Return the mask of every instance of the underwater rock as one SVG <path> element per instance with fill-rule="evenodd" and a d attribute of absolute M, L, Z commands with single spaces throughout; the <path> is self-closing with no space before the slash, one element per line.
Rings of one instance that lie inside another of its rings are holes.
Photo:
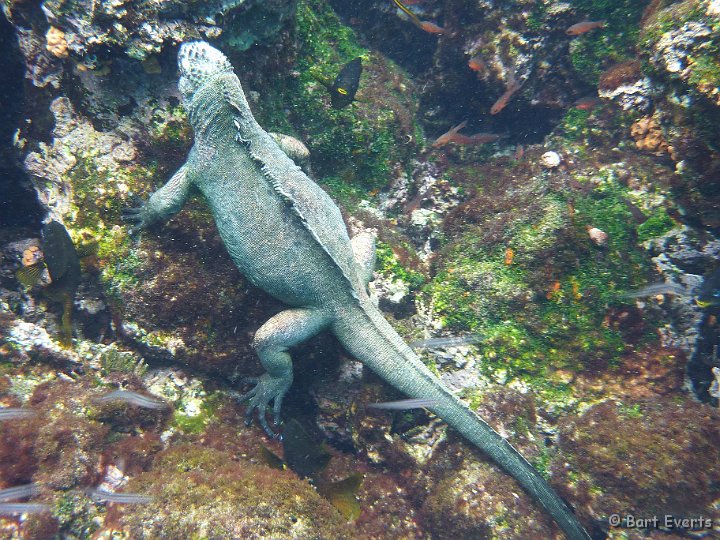
<path fill-rule="evenodd" d="M 660 155 L 674 152 L 665 140 L 660 126 L 654 118 L 650 117 L 642 117 L 631 126 L 630 135 L 635 139 L 635 143 L 638 149 L 648 151 Z"/>
<path fill-rule="evenodd" d="M 232 46 L 240 50 L 245 50 L 255 43 L 276 35 L 294 8 L 293 3 L 281 4 L 268 4 L 253 0 L 239 0 L 206 2 L 196 5 L 191 10 L 179 2 L 147 3 L 135 4 L 122 1 L 116 2 L 94 3 L 90 1 L 80 1 L 70 4 L 57 0 L 48 0 L 42 4 L 42 10 L 48 21 L 64 35 L 70 54 L 77 59 L 83 59 L 96 54 L 109 46 L 121 48 L 131 57 L 142 60 L 158 52 L 166 45 L 171 45 L 193 38 L 219 38 L 225 31 Z M 16 8 L 10 12 L 11 17 L 18 15 L 21 10 Z"/>
<path fill-rule="evenodd" d="M 682 81 L 720 106 L 720 90 L 717 86 L 718 80 L 716 71 L 720 65 L 716 56 L 709 51 L 711 44 L 717 35 L 717 20 L 703 11 L 701 7 L 709 2 L 701 0 L 687 0 L 674 4 L 654 14 L 643 28 L 646 43 L 651 49 L 645 49 L 654 68 L 670 79 Z"/>
<path fill-rule="evenodd" d="M 46 33 L 47 49 L 52 55 L 58 58 L 65 58 L 68 56 L 67 43 L 64 32 L 55 27 L 51 26 Z"/>
<path fill-rule="evenodd" d="M 672 157 L 676 162 L 678 177 L 675 183 L 675 194 L 680 204 L 692 219 L 703 226 L 716 230 L 720 228 L 720 214 L 717 210 L 720 203 L 720 156 L 716 144 L 720 134 L 720 62 L 715 51 L 718 32 L 718 22 L 709 0 L 684 0 L 653 11 L 646 17 L 640 35 L 640 51 L 649 66 L 648 74 L 659 88 L 655 92 L 656 116 L 663 130 L 663 137 L 673 150 Z"/>
<path fill-rule="evenodd" d="M 622 110 L 643 113 L 651 107 L 653 94 L 657 91 L 650 79 L 642 73 L 640 62 L 636 60 L 630 60 L 611 67 L 601 74 L 598 84 L 598 94 L 601 98 L 611 100 L 618 104 Z"/>
<path fill-rule="evenodd" d="M 609 237 L 607 233 L 595 227 L 587 226 L 588 235 L 590 239 L 596 246 L 601 247 L 606 245 Z"/>
<path fill-rule="evenodd" d="M 198 535 L 222 538 L 270 538 L 284 539 L 313 537 L 326 538 L 349 538 L 353 536 L 351 529 L 328 501 L 321 497 L 309 483 L 296 477 L 291 471 L 283 471 L 247 462 L 237 462 L 230 454 L 189 445 L 180 445 L 161 453 L 156 457 L 151 470 L 131 480 L 127 489 L 152 496 L 154 503 L 124 507 L 119 520 L 123 530 L 132 537 L 177 539 Z"/>
<path fill-rule="evenodd" d="M 453 444 L 455 437 L 451 435 L 446 440 L 439 443 L 432 457 L 423 469 L 427 471 L 428 494 L 424 501 L 421 512 L 422 522 L 435 538 L 449 539 L 456 538 L 549 538 L 553 536 L 549 522 L 533 507 L 525 494 L 512 484 L 497 477 L 493 472 L 493 468 L 482 455 Z M 532 398 L 507 389 L 488 392 L 483 397 L 482 404 L 478 411 L 502 436 L 509 439 L 535 466 L 545 470 L 547 459 L 544 441 L 536 426 L 538 420 Z"/>
<path fill-rule="evenodd" d="M 568 418 L 560 422 L 560 448 L 563 452 L 563 458 L 553 460 L 551 469 L 558 478 L 560 489 L 574 500 L 583 502 L 576 507 L 579 515 L 602 521 L 621 508 L 624 513 L 640 516 L 667 515 L 690 517 L 703 516 L 714 520 L 720 517 L 712 502 L 720 495 L 720 472 L 716 466 L 720 437 L 718 412 L 706 406 L 687 399 L 666 400 L 655 398 L 644 401 L 618 403 L 607 401 L 594 406 L 577 418 Z"/>

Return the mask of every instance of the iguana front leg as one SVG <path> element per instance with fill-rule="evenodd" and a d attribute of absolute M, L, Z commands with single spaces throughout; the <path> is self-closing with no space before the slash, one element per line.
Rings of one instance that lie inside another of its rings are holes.
<path fill-rule="evenodd" d="M 246 425 L 251 424 L 254 411 L 257 410 L 260 424 L 269 436 L 275 437 L 266 420 L 266 410 L 270 401 L 273 401 L 274 426 L 280 425 L 280 411 L 283 398 L 293 382 L 293 371 L 291 358 L 287 350 L 320 332 L 330 321 L 326 315 L 314 309 L 297 308 L 283 311 L 272 317 L 256 332 L 253 343 L 262 364 L 267 372 L 255 381 L 257 385 L 246 394 L 239 398 L 239 401 L 250 400 L 246 414 Z"/>
<path fill-rule="evenodd" d="M 170 179 L 166 184 L 153 193 L 143 206 L 135 208 L 128 208 L 123 211 L 122 220 L 134 223 L 130 233 L 134 233 L 155 222 L 165 220 L 180 210 L 187 199 L 191 184 L 188 174 L 188 167 L 184 164 Z"/>

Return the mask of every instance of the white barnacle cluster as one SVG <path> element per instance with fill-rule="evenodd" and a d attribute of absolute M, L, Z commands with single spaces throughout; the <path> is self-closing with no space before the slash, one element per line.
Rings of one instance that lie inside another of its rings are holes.
<path fill-rule="evenodd" d="M 625 111 L 632 110 L 645 111 L 651 106 L 651 96 L 654 89 L 649 77 L 642 77 L 633 83 L 623 84 L 611 89 L 599 89 L 598 94 L 601 98 L 611 100 L 618 104 Z"/>

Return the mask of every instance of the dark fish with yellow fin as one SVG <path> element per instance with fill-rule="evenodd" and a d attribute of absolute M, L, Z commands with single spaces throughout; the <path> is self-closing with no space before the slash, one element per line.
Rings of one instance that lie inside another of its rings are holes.
<path fill-rule="evenodd" d="M 361 512 L 361 507 L 356 495 L 363 482 L 364 476 L 362 473 L 356 473 L 344 479 L 334 482 L 318 482 L 317 487 L 318 493 L 330 502 L 347 521 L 354 521 L 359 517 Z"/>
<path fill-rule="evenodd" d="M 41 245 L 37 253 L 29 248 L 23 255 L 23 267 L 15 274 L 19 281 L 26 286 L 32 286 L 41 285 L 46 296 L 52 300 L 63 304 L 62 326 L 63 342 L 68 344 L 72 337 L 72 311 L 75 294 L 80 282 L 81 274 L 80 259 L 71 238 L 63 225 L 56 221 L 51 221 L 43 227 Z M 43 279 L 47 272 L 49 279 Z"/>
<path fill-rule="evenodd" d="M 273 469 L 280 470 L 284 470 L 285 466 L 283 460 L 273 452 L 266 447 L 262 445 L 260 449 L 261 455 L 261 460 L 269 467 Z"/>
<path fill-rule="evenodd" d="M 291 419 L 286 422 L 282 435 L 283 451 L 285 463 L 295 472 L 299 475 L 304 477 L 313 475 L 319 472 L 327 466 L 331 456 L 321 445 L 317 443 L 296 419 Z"/>
<path fill-rule="evenodd" d="M 720 305 L 720 268 L 705 277 L 698 290 L 696 300 L 697 305 L 703 308 L 707 308 Z"/>
<path fill-rule="evenodd" d="M 342 67 L 334 82 L 330 83 L 318 79 L 321 83 L 325 85 L 330 94 L 332 107 L 336 109 L 341 109 L 349 105 L 355 100 L 355 96 L 358 90 L 362 69 L 362 65 L 361 58 L 359 57 L 353 60 Z"/>
<path fill-rule="evenodd" d="M 331 482 L 317 477 L 325 469 L 331 458 L 329 452 L 310 435 L 297 419 L 289 419 L 285 425 L 282 438 L 284 459 L 285 464 L 297 474 L 304 477 L 310 477 L 320 495 L 327 499 L 346 520 L 353 521 L 360 515 L 361 508 L 356 495 L 364 478 L 363 474 L 357 472 L 342 480 Z M 262 447 L 262 458 L 270 468 L 283 469 L 283 461 L 270 450 Z"/>
<path fill-rule="evenodd" d="M 331 457 L 322 444 L 317 443 L 313 437 L 306 431 L 299 421 L 293 418 L 285 422 L 281 439 L 282 441 L 284 459 L 278 456 L 265 446 L 261 446 L 261 460 L 270 468 L 282 470 L 288 467 L 301 477 L 311 477 L 325 468 Z"/>

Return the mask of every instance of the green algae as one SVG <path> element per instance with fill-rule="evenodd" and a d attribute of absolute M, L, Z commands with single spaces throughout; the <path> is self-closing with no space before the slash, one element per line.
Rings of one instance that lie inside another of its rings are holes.
<path fill-rule="evenodd" d="M 575 108 L 571 108 L 566 112 L 561 121 L 560 128 L 566 138 L 572 141 L 582 141 L 588 138 L 589 132 L 588 120 L 593 111 L 589 110 L 583 110 Z"/>
<path fill-rule="evenodd" d="M 643 242 L 657 237 L 662 236 L 671 230 L 676 226 L 675 222 L 670 218 L 664 208 L 659 208 L 651 214 L 645 222 L 638 225 L 637 230 L 639 242 Z"/>
<path fill-rule="evenodd" d="M 401 264 L 399 258 L 393 251 L 391 246 L 379 240 L 376 245 L 376 270 L 383 275 L 394 279 L 398 279 L 406 284 L 411 292 L 419 289 L 426 281 L 424 276 L 420 273 L 412 270 Z"/>
<path fill-rule="evenodd" d="M 70 491 L 60 495 L 55 504 L 53 510 L 53 515 L 58 521 L 59 529 L 62 534 L 63 538 L 90 538 L 99 527 L 99 519 L 101 515 L 96 505 L 87 497 L 76 491 Z"/>
<path fill-rule="evenodd" d="M 222 402 L 222 395 L 216 392 L 209 395 L 200 397 L 199 407 L 189 407 L 187 402 L 182 402 L 177 406 L 172 419 L 172 425 L 186 433 L 200 433 L 204 431 L 207 426 L 216 419 L 217 412 Z"/>
<path fill-rule="evenodd" d="M 297 66 L 299 74 L 289 95 L 289 106 L 294 123 L 311 149 L 314 163 L 322 176 L 334 176 L 330 184 L 346 183 L 368 191 L 384 186 L 394 166 L 404 161 L 413 145 L 408 145 L 406 133 L 412 135 L 415 126 L 412 113 L 414 106 L 402 91 L 406 77 L 393 63 L 361 47 L 353 31 L 342 24 L 337 16 L 325 2 L 320 0 L 305 0 L 298 3 L 297 20 L 301 48 Z M 357 104 L 340 110 L 329 107 L 327 90 L 317 79 L 333 80 L 341 66 L 358 56 L 363 59 L 364 70 Z"/>
<path fill-rule="evenodd" d="M 612 65 L 626 61 L 636 56 L 635 49 L 639 37 L 638 23 L 647 2 L 632 0 L 574 0 L 573 5 L 577 13 L 584 15 L 590 20 L 604 20 L 606 24 L 605 28 L 592 31 L 573 39 L 570 45 L 570 54 L 571 62 L 577 73 L 589 84 L 596 85 L 603 70 Z"/>
<path fill-rule="evenodd" d="M 509 210 L 502 216 L 504 236 L 488 242 L 482 239 L 482 229 L 468 224 L 457 239 L 441 253 L 436 274 L 422 290 L 435 315 L 447 330 L 459 333 L 471 331 L 484 337 L 479 350 L 479 370 L 492 379 L 526 381 L 547 401 L 563 404 L 572 399 L 572 388 L 561 380 L 555 380 L 554 373 L 584 371 L 588 365 L 617 365 L 626 348 L 621 332 L 606 322 L 608 309 L 617 304 L 620 293 L 646 281 L 651 265 L 647 255 L 639 244 L 644 238 L 664 233 L 670 224 L 664 210 L 655 210 L 652 221 L 640 233 L 627 204 L 628 189 L 619 182 L 619 173 L 612 168 L 602 168 L 590 177 L 575 176 L 580 184 L 592 184 L 592 191 L 581 189 L 571 194 L 549 193 L 534 203 L 539 209 L 531 213 Z M 592 226 L 609 234 L 606 246 L 596 246 L 591 241 L 586 230 Z M 507 250 L 513 254 L 508 261 Z"/>

